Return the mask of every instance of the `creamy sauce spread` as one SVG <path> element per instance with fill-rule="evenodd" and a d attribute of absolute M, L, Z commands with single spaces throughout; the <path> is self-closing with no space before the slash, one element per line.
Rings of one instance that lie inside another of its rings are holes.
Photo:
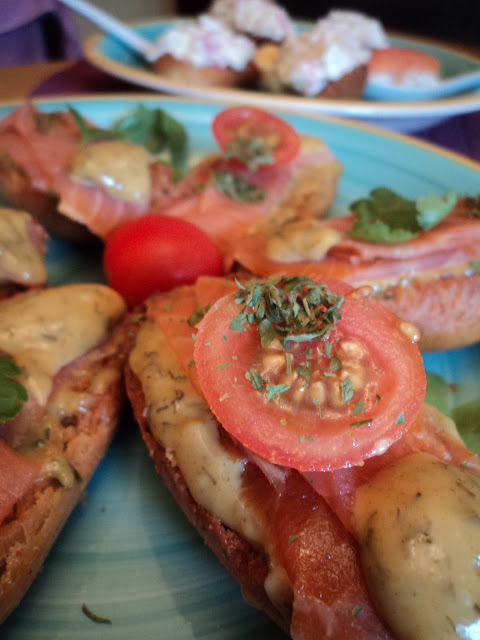
<path fill-rule="evenodd" d="M 286 10 L 270 0 L 216 0 L 209 9 L 209 14 L 226 24 L 231 29 L 246 33 L 256 38 L 267 39 L 276 42 L 280 42 L 294 31 L 292 22 Z"/>
<path fill-rule="evenodd" d="M 136 344 L 130 356 L 130 366 L 141 382 L 145 396 L 147 417 L 154 437 L 165 448 L 170 460 L 178 466 L 194 499 L 216 517 L 254 544 L 261 544 L 264 536 L 258 517 L 242 496 L 242 479 L 247 459 L 232 456 L 220 443 L 217 424 L 205 401 L 196 394 L 182 370 L 161 329 L 154 324 L 146 322 L 139 331 Z"/>
<path fill-rule="evenodd" d="M 480 479 L 465 469 L 449 466 L 426 454 L 414 454 L 383 470 L 369 483 L 358 490 L 355 505 L 355 514 L 361 547 L 362 565 L 379 614 L 391 628 L 398 640 L 447 640 L 457 638 L 477 638 L 480 625 Z"/>
<path fill-rule="evenodd" d="M 296 262 L 307 259 L 320 260 L 325 257 L 329 249 L 336 245 L 341 239 L 341 233 L 323 224 L 317 220 L 305 220 L 280 227 L 278 231 L 269 238 L 266 243 L 266 254 L 270 259 L 285 262 Z"/>
<path fill-rule="evenodd" d="M 103 190 L 117 198 L 140 205 L 148 205 L 151 193 L 150 156 L 147 150 L 143 147 L 124 140 L 101 140 L 87 143 L 79 147 L 72 161 L 70 172 L 72 177 L 89 185 L 100 186 Z"/>
<path fill-rule="evenodd" d="M 180 24 L 169 29 L 160 36 L 156 43 L 155 59 L 167 54 L 198 67 L 224 68 L 229 67 L 235 71 L 243 71 L 254 57 L 256 48 L 252 40 L 241 34 L 236 33 L 221 22 L 205 14 L 200 16 L 193 24 Z"/>
<path fill-rule="evenodd" d="M 3 279 L 28 286 L 45 283 L 47 279 L 47 274 L 44 255 L 41 250 L 32 243 L 29 234 L 29 225 L 32 219 L 28 213 L 21 211 L 5 208 L 0 208 L 0 284 Z"/>
<path fill-rule="evenodd" d="M 93 284 L 75 284 L 32 292 L 2 302 L 0 317 L 0 349 L 13 357 L 22 369 L 22 383 L 40 405 L 45 405 L 52 388 L 53 377 L 62 367 L 99 344 L 107 338 L 110 326 L 125 312 L 125 303 L 118 294 L 106 286 Z"/>

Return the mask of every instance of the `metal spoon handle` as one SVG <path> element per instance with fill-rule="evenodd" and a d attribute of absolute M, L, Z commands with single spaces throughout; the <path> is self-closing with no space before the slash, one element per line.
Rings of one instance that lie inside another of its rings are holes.
<path fill-rule="evenodd" d="M 126 44 L 132 49 L 147 58 L 151 50 L 151 43 L 143 38 L 116 18 L 85 0 L 59 0 L 65 5 L 72 9 L 86 18 L 106 32 L 116 37 L 122 42 Z"/>

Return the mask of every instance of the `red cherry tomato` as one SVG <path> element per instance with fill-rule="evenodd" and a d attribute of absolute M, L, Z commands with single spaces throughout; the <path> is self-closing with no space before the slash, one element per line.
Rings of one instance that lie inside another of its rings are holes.
<path fill-rule="evenodd" d="M 124 297 L 128 305 L 132 306 L 141 302 L 154 292 L 167 291 L 178 285 L 191 284 L 201 275 L 223 275 L 223 265 L 221 256 L 214 242 L 201 230 L 191 223 L 181 219 L 159 215 L 149 215 L 127 223 L 112 233 L 106 244 L 103 257 L 103 266 L 107 283 Z"/>
<path fill-rule="evenodd" d="M 322 338 L 290 343 L 285 349 L 277 339 L 269 347 L 262 347 L 256 324 L 246 324 L 242 332 L 230 325 L 241 310 L 232 293 L 214 303 L 199 325 L 194 347 L 196 368 L 201 388 L 211 409 L 225 429 L 250 450 L 273 463 L 295 468 L 301 471 L 324 471 L 362 464 L 365 459 L 380 454 L 403 435 L 418 413 L 425 394 L 426 381 L 422 358 L 419 349 L 403 331 L 401 320 L 375 300 L 357 297 L 353 289 L 344 283 L 328 279 L 329 288 L 345 297 L 336 326 Z"/>
<path fill-rule="evenodd" d="M 245 142 L 252 140 L 260 140 L 263 146 L 271 155 L 271 161 L 261 162 L 261 157 L 257 163 L 259 167 L 274 167 L 286 165 L 297 155 L 300 147 L 300 137 L 290 124 L 284 120 L 272 114 L 257 108 L 248 106 L 231 107 L 222 111 L 215 117 L 212 126 L 212 131 L 215 138 L 220 147 L 224 152 L 231 153 L 234 158 L 248 165 L 248 160 L 245 156 Z M 254 147 L 250 148 L 255 156 Z"/>

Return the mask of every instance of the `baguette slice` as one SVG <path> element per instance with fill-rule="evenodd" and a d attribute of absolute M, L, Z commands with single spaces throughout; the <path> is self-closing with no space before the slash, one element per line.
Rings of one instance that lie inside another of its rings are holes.
<path fill-rule="evenodd" d="M 196 368 L 191 359 L 202 345 L 215 350 L 222 339 L 228 342 L 232 336 L 201 332 L 205 323 L 222 305 L 215 301 L 237 289 L 233 281 L 201 277 L 196 284 L 148 299 L 129 336 L 125 386 L 143 437 L 157 470 L 176 501 L 212 551 L 240 585 L 246 601 L 264 611 L 295 640 L 389 640 L 407 637 L 429 638 L 441 637 L 446 618 L 438 615 L 438 605 L 449 607 L 452 618 L 478 624 L 478 612 L 468 605 L 478 596 L 478 582 L 474 564 L 480 550 L 480 537 L 468 513 L 477 512 L 480 501 L 480 459 L 464 447 L 451 420 L 424 402 L 409 429 L 381 454 L 365 459 L 362 465 L 336 469 L 331 472 L 301 472 L 266 461 L 242 446 L 215 418 L 202 394 Z M 419 530 L 425 536 L 425 522 L 433 523 L 436 543 L 426 537 L 427 548 L 405 561 L 405 547 L 417 549 Z M 394 535 L 395 523 L 370 531 L 369 524 L 379 512 L 390 518 L 405 517 L 402 535 Z M 429 556 L 430 543 L 456 570 L 441 569 L 442 581 L 431 577 L 435 561 Z M 428 480 L 431 469 L 441 472 L 446 488 L 442 496 Z M 403 503 L 412 504 L 423 495 L 430 497 L 421 506 L 418 523 Z M 468 523 L 468 531 L 462 532 L 462 550 L 444 522 L 454 522 L 452 531 Z M 214 305 L 200 325 L 194 342 L 191 334 L 206 303 Z M 436 592 L 438 601 L 418 601 L 418 584 L 424 593 Z M 446 596 L 443 579 L 451 580 L 460 597 Z M 250 411 L 249 417 L 257 429 L 262 429 L 262 414 Z M 421 635 L 414 630 L 423 610 L 427 610 Z M 408 603 L 408 615 L 397 615 L 403 602 Z M 213 395 L 223 392 L 213 385 L 209 387 Z M 376 544 L 369 545 L 370 535 L 375 536 Z M 369 500 L 371 487 L 376 500 Z"/>
<path fill-rule="evenodd" d="M 103 457 L 113 436 L 122 409 L 123 387 L 123 353 L 124 329 L 120 322 L 125 310 L 124 302 L 114 291 L 102 285 L 72 285 L 20 294 L 1 303 L 0 349 L 14 358 L 23 372 L 19 379 L 28 391 L 28 400 L 15 418 L 0 425 L 0 444 L 4 453 L 0 467 L 0 622 L 4 621 L 16 607 L 35 578 L 66 521 L 83 494 L 90 479 Z M 19 469 L 18 481 L 12 489 L 11 479 Z M 17 318 L 15 326 L 10 323 L 12 316 Z"/>
<path fill-rule="evenodd" d="M 179 314 L 189 316 L 197 303 L 192 288 L 185 287 L 147 301 L 144 318 L 132 325 L 128 347 L 129 353 L 125 377 L 127 393 L 143 438 L 158 473 L 186 516 L 219 560 L 240 585 L 243 597 L 249 604 L 263 611 L 285 632 L 295 638 L 325 637 L 387 640 L 391 637 L 374 611 L 361 569 L 356 543 L 323 499 L 297 471 L 278 468 L 259 460 L 240 446 L 218 424 L 192 379 L 185 372 L 189 365 L 171 344 L 172 336 L 192 343 L 192 327 L 178 320 Z M 355 604 L 363 607 L 361 619 L 350 615 Z M 342 630 L 343 635 L 328 636 L 330 627 Z M 209 279 L 207 286 L 216 287 L 214 279 Z M 317 597 L 323 591 L 324 599 Z M 220 290 L 226 285 L 222 280 Z"/>

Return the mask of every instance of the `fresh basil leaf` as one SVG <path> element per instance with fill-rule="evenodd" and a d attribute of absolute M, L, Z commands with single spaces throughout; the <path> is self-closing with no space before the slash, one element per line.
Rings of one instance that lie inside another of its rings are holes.
<path fill-rule="evenodd" d="M 418 212 L 417 219 L 419 226 L 424 230 L 429 229 L 437 224 L 451 212 L 458 200 L 457 193 L 450 191 L 445 194 L 444 198 L 437 195 L 431 194 L 417 199 L 416 204 L 416 208 Z"/>
<path fill-rule="evenodd" d="M 445 379 L 436 373 L 426 372 L 427 382 L 425 401 L 433 405 L 444 414 L 451 418 L 453 402 L 452 393 L 450 385 Z"/>
<path fill-rule="evenodd" d="M 128 139 L 133 143 L 143 146 L 152 154 L 156 155 L 162 152 L 167 152 L 172 163 L 178 167 L 184 167 L 187 153 L 187 134 L 185 129 L 181 124 L 162 109 L 149 109 L 142 105 L 138 105 L 135 110 L 115 121 L 112 127 L 114 133 Z"/>
<path fill-rule="evenodd" d="M 144 147 L 153 155 L 157 155 L 162 152 L 166 152 L 170 162 L 178 169 L 182 171 L 185 167 L 188 149 L 188 140 L 185 128 L 174 118 L 161 109 L 149 109 L 139 104 L 133 111 L 118 119 L 114 122 L 111 128 L 105 129 L 89 125 L 80 113 L 72 107 L 68 107 L 79 127 L 81 135 L 81 144 L 94 140 L 105 139 L 126 139 L 133 143 Z"/>
<path fill-rule="evenodd" d="M 407 241 L 417 236 L 420 231 L 428 229 L 437 224 L 450 212 L 457 201 L 457 195 L 453 192 L 447 192 L 444 198 L 434 195 L 430 195 L 420 198 L 415 201 L 409 200 L 389 189 L 384 187 L 380 187 L 371 191 L 368 197 L 357 200 L 350 205 L 351 210 L 356 214 L 356 220 L 348 235 L 359 240 L 375 243 L 394 243 Z"/>
<path fill-rule="evenodd" d="M 27 393 L 24 387 L 16 380 L 11 376 L 17 376 L 21 374 L 21 370 L 12 358 L 5 356 L 0 356 L 0 422 L 4 422 L 13 418 L 19 413 L 23 405 L 28 399 Z"/>
<path fill-rule="evenodd" d="M 478 455 L 480 455 L 480 425 L 478 419 L 480 408 L 480 400 L 476 400 L 459 407 L 455 408 L 452 413 L 452 417 L 465 444 L 469 449 Z"/>
<path fill-rule="evenodd" d="M 88 124 L 81 114 L 77 110 L 68 105 L 68 109 L 75 119 L 79 127 L 81 138 L 79 143 L 84 144 L 93 140 L 121 138 L 121 136 L 108 129 L 103 129 L 98 127 L 94 127 Z"/>

